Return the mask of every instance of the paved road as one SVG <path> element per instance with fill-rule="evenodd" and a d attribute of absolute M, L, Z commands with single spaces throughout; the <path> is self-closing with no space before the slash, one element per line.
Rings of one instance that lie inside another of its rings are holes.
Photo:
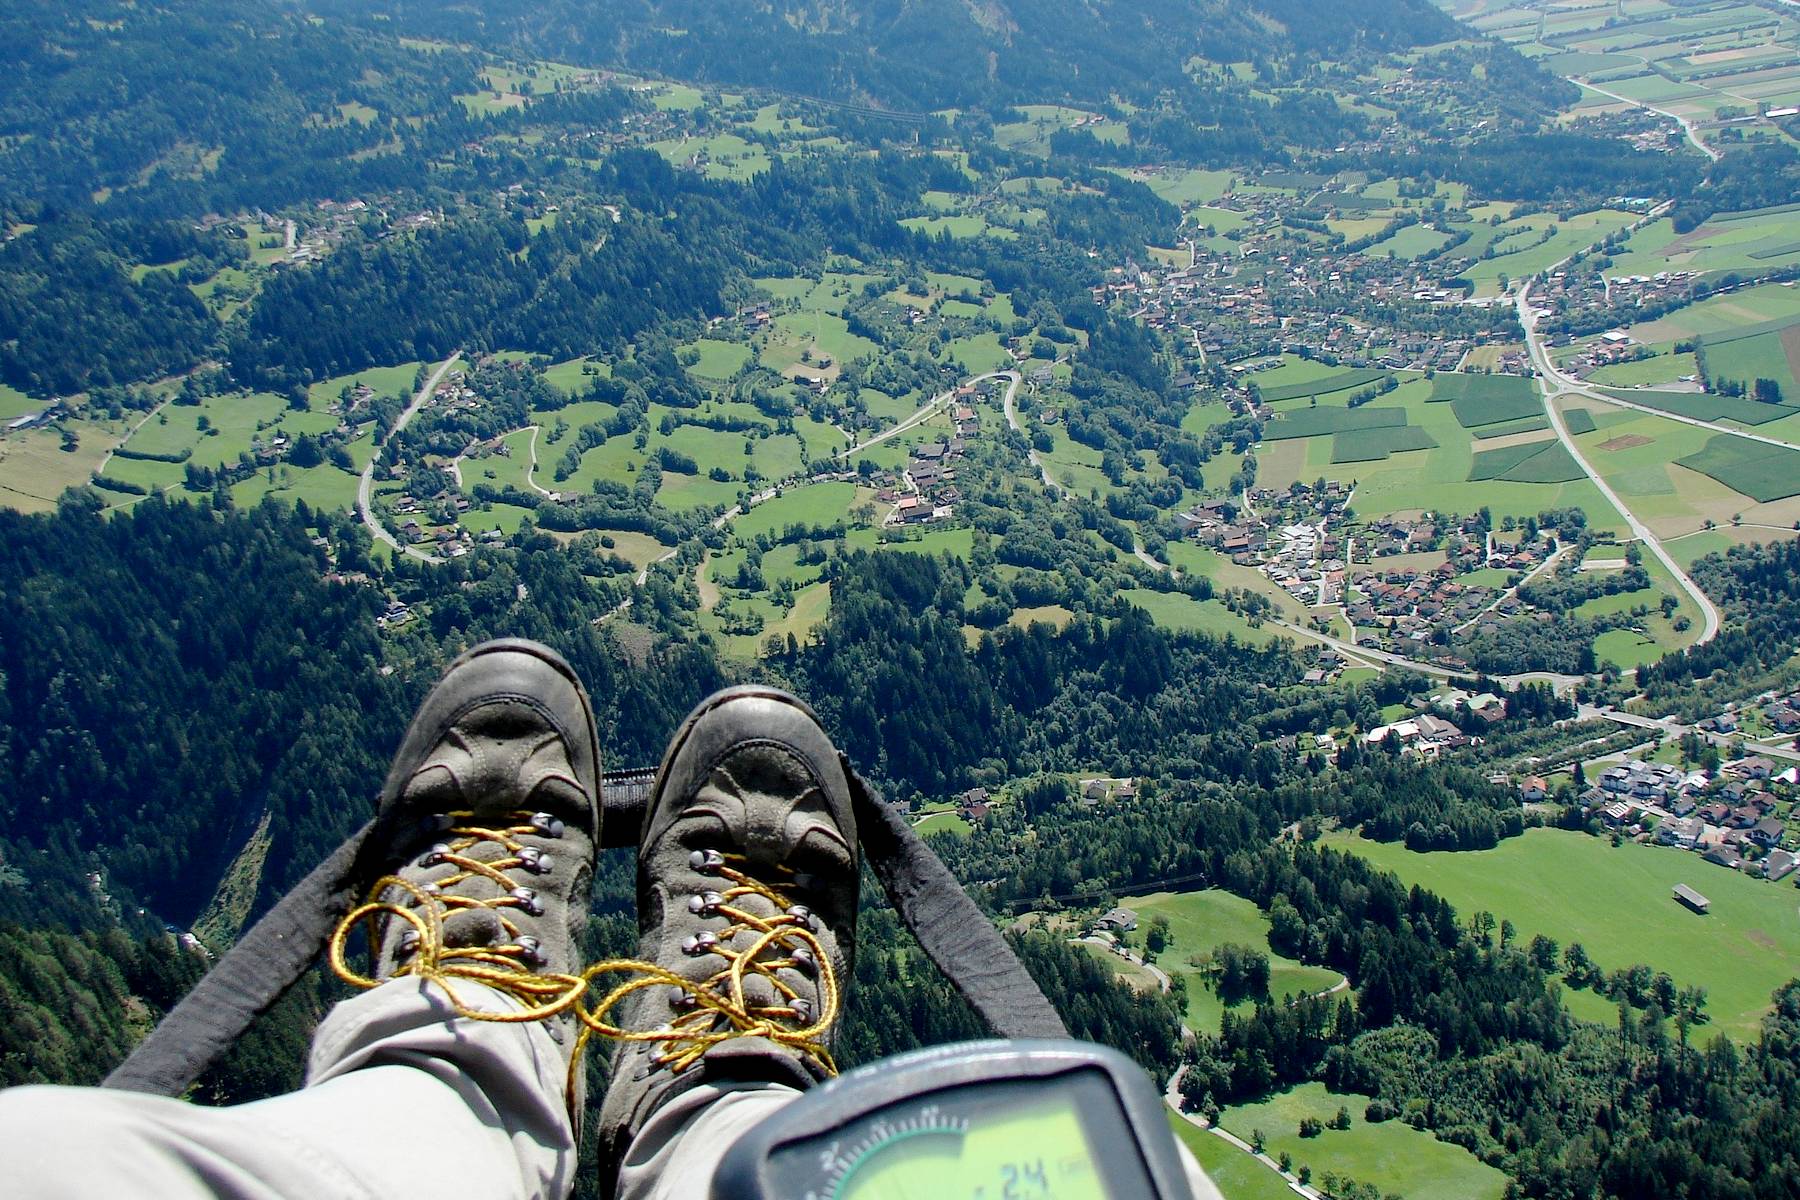
<path fill-rule="evenodd" d="M 1283 1171 L 1275 1159 L 1266 1154 L 1259 1154 L 1245 1141 L 1220 1127 L 1207 1124 L 1201 1117 L 1182 1110 L 1179 1087 L 1186 1070 L 1185 1064 L 1172 1075 L 1165 1090 L 1164 1099 L 1169 1108 L 1183 1120 L 1220 1138 L 1244 1153 L 1250 1155 L 1277 1175 L 1288 1188 L 1296 1194 L 1309 1200 L 1322 1200 L 1321 1194 L 1310 1186 L 1299 1183 L 1298 1178 Z M 1208 1200 L 1205 1196 L 1196 1200 Z"/>
<path fill-rule="evenodd" d="M 436 556 L 419 550 L 411 546 L 404 546 L 374 517 L 371 506 L 373 474 L 381 447 L 377 447 L 363 471 L 359 481 L 357 501 L 358 516 L 376 538 L 392 548 L 420 561 L 436 562 L 443 561 Z M 443 378 L 461 357 L 460 348 L 441 363 L 425 381 L 408 406 L 402 413 L 382 445 L 405 428 L 416 414 L 430 399 Z"/>
<path fill-rule="evenodd" d="M 847 458 L 851 455 L 890 439 L 915 427 L 934 415 L 953 400 L 957 389 L 953 388 L 935 397 L 902 422 L 865 441 L 836 451 L 837 456 Z M 1011 382 L 1007 398 L 1010 405 L 1011 391 L 1017 387 L 1021 378 L 1017 371 L 998 371 L 975 376 L 964 381 L 958 387 L 978 384 L 992 378 L 1008 378 Z"/>
<path fill-rule="evenodd" d="M 537 443 L 541 426 L 535 424 L 531 426 L 531 437 L 529 443 L 530 463 L 526 477 L 528 485 L 536 492 L 546 497 L 550 497 L 555 494 L 535 482 L 535 472 L 538 466 Z"/>
<path fill-rule="evenodd" d="M 1701 645 L 1713 639 L 1719 631 L 1720 623 L 1718 609 L 1668 552 L 1650 529 L 1628 508 L 1577 447 L 1556 404 L 1557 399 L 1573 390 L 1564 386 L 1536 329 L 1536 317 L 1529 302 L 1530 286 L 1528 281 L 1520 286 L 1517 301 L 1518 319 L 1525 333 L 1527 346 L 1533 362 L 1542 375 L 1544 406 L 1552 427 L 1562 445 L 1602 494 L 1623 516 L 1634 535 L 1650 550 L 1693 601 L 1703 615 L 1703 629 L 1693 645 Z"/>
<path fill-rule="evenodd" d="M 1800 450 L 1800 444 L 1750 430 L 1741 429 L 1702 419 L 1675 413 L 1641 404 L 1611 394 L 1599 393 L 1571 377 L 1555 371 L 1552 366 L 1552 378 L 1563 393 L 1578 395 L 1601 403 L 1632 410 L 1668 420 L 1781 448 Z"/>
<path fill-rule="evenodd" d="M 1016 409 L 1016 394 L 1022 378 L 1015 372 L 1011 372 L 1011 381 L 1004 395 L 1003 408 L 1009 427 L 1016 432 L 1025 434 Z M 1036 449 L 1028 446 L 1028 458 L 1039 473 L 1044 486 L 1060 496 L 1063 490 L 1052 478 L 1047 466 Z"/>
<path fill-rule="evenodd" d="M 1766 742 L 1735 734 L 1730 735 L 1698 730 L 1669 718 L 1650 718 L 1609 707 L 1601 708 L 1590 705 L 1581 705 L 1578 709 L 1578 718 L 1604 720 L 1625 726 L 1647 730 L 1668 738 L 1678 738 L 1696 731 L 1712 745 L 1722 748 L 1734 740 L 1741 741 L 1748 752 L 1800 763 L 1800 752 L 1785 744 Z"/>

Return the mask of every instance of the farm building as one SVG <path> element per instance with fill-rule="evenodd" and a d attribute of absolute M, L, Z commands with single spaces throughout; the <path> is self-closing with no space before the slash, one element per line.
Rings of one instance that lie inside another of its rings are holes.
<path fill-rule="evenodd" d="M 1685 884 L 1676 884 L 1672 890 L 1673 898 L 1698 914 L 1706 914 L 1710 909 L 1710 900 Z"/>

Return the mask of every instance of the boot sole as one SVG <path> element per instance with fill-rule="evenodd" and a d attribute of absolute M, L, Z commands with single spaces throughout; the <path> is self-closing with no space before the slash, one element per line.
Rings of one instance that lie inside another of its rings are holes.
<path fill-rule="evenodd" d="M 641 838 L 648 835 L 653 825 L 653 819 L 661 804 L 670 769 L 702 719 L 733 701 L 746 698 L 770 700 L 792 707 L 803 714 L 824 732 L 824 727 L 813 708 L 798 697 L 782 689 L 759 684 L 738 684 L 718 691 L 700 702 L 686 717 L 673 736 L 657 769 L 653 785 L 641 815 L 640 850 Z M 835 744 L 826 732 L 826 741 L 835 748 Z"/>
<path fill-rule="evenodd" d="M 573 687 L 581 707 L 594 775 L 593 786 L 589 791 L 590 820 L 595 846 L 600 846 L 603 817 L 600 794 L 603 768 L 592 701 L 579 676 L 565 658 L 549 647 L 529 639 L 509 638 L 485 642 L 460 654 L 445 670 L 434 690 L 458 670 L 487 656 L 502 653 L 519 653 L 535 659 L 550 667 Z M 445 718 L 438 718 L 422 728 L 416 720 L 408 729 L 381 794 L 380 811 L 386 811 L 396 803 L 399 790 L 409 776 L 398 768 L 402 763 L 415 762 L 440 734 L 443 727 L 463 711 L 466 707 Z M 428 732 L 432 741 L 424 740 Z M 432 698 L 429 692 L 425 704 Z"/>

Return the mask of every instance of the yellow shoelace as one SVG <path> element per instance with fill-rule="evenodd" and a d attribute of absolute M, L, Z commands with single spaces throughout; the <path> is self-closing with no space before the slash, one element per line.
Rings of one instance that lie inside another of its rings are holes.
<path fill-rule="evenodd" d="M 545 1019 L 575 1007 L 586 986 L 580 976 L 537 972 L 527 961 L 530 953 L 505 910 L 526 907 L 507 871 L 524 867 L 533 852 L 517 838 L 538 832 L 526 813 L 507 814 L 518 822 L 499 830 L 471 824 L 472 812 L 453 812 L 440 860 L 458 869 L 435 883 L 431 890 L 393 874 L 374 883 L 367 900 L 340 920 L 328 945 L 329 962 L 336 977 L 355 987 L 369 989 L 383 982 L 354 970 L 347 961 L 347 942 L 357 923 L 367 921 L 370 947 L 380 944 L 379 920 L 383 915 L 409 923 L 419 939 L 412 958 L 395 971 L 395 976 L 411 976 L 432 981 L 442 989 L 457 1017 L 498 1022 L 527 1022 Z M 504 944 L 460 947 L 446 944 L 444 923 L 456 911 L 477 908 L 494 909 L 507 936 Z M 497 1012 L 471 1009 L 462 1002 L 449 980 L 468 979 L 514 997 L 523 1006 L 519 1012 Z M 474 876 L 487 877 L 501 894 L 482 901 L 450 892 Z M 488 863 L 470 857 L 468 853 L 483 841 L 501 845 L 508 855 Z M 411 906 L 388 894 L 395 889 L 412 899 Z"/>
<path fill-rule="evenodd" d="M 713 1046 L 736 1037 L 761 1037 L 813 1059 L 826 1074 L 836 1075 L 836 1066 L 823 1040 L 839 1016 L 840 994 L 831 959 L 806 916 L 785 895 L 742 871 L 742 856 L 725 856 L 717 874 L 731 883 L 712 910 L 731 921 L 702 952 L 725 959 L 724 967 L 699 982 L 642 959 L 618 958 L 595 963 L 578 975 L 535 971 L 505 909 L 523 906 L 505 872 L 527 865 L 518 836 L 536 832 L 528 822 L 496 830 L 469 823 L 470 813 L 454 813 L 441 860 L 458 868 L 429 890 L 393 874 L 375 882 L 367 900 L 341 919 L 328 945 L 330 967 L 339 979 L 367 990 L 384 981 L 354 970 L 347 962 L 348 937 L 359 922 L 368 922 L 370 946 L 379 945 L 378 921 L 383 915 L 408 922 L 419 938 L 411 959 L 393 973 L 429 980 L 443 991 L 457 1017 L 490 1022 L 532 1022 L 570 1013 L 583 1024 L 569 1067 L 566 1098 L 573 1115 L 584 1051 L 593 1035 L 619 1041 L 664 1043 L 656 1061 L 678 1073 L 693 1065 Z M 660 985 L 677 989 L 692 1002 L 689 1010 L 658 1030 L 632 1030 L 608 1023 L 607 1016 L 631 994 Z M 447 946 L 443 924 L 455 910 L 479 907 L 498 912 L 508 944 L 473 947 Z M 517 1012 L 470 1009 L 458 996 L 450 980 L 463 978 L 512 996 L 522 1006 Z M 785 969 L 809 969 L 819 984 L 817 1013 L 775 972 Z M 503 893 L 484 901 L 448 893 L 476 874 L 490 879 Z M 752 1006 L 744 985 L 749 977 L 761 975 L 785 1003 Z M 590 1007 L 582 1003 L 596 977 L 619 973 L 633 974 Z M 509 857 L 486 863 L 467 856 L 483 840 L 502 845 Z M 736 903 L 754 895 L 774 908 L 774 916 L 760 917 Z M 391 888 L 412 899 L 410 906 L 389 895 Z M 794 955 L 802 949 L 811 963 Z"/>
<path fill-rule="evenodd" d="M 736 1037 L 761 1037 L 813 1059 L 829 1075 L 837 1070 L 823 1039 L 838 1018 L 840 990 L 827 950 L 812 929 L 810 917 L 779 890 L 757 881 L 740 868 L 744 858 L 727 854 L 717 873 L 731 883 L 711 908 L 731 921 L 701 952 L 724 959 L 723 967 L 699 982 L 643 960 L 622 958 L 599 962 L 584 970 L 583 980 L 618 972 L 636 976 L 615 987 L 590 1009 L 579 1010 L 584 1024 L 582 1043 L 595 1034 L 618 1041 L 663 1043 L 657 1062 L 679 1072 L 696 1063 L 712 1046 Z M 606 1017 L 631 994 L 660 985 L 680 990 L 693 1006 L 660 1030 L 629 1030 L 608 1023 Z M 775 973 L 784 969 L 809 970 L 818 982 L 818 1012 Z M 745 981 L 754 975 L 765 979 L 784 1003 L 754 1006 L 746 995 Z M 760 897 L 774 909 L 774 916 L 760 917 L 736 903 L 750 896 Z M 811 962 L 794 956 L 801 949 Z M 791 878 L 785 867 L 776 870 Z"/>

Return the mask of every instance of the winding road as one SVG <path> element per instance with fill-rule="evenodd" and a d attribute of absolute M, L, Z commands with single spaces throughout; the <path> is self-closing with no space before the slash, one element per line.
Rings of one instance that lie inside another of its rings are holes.
<path fill-rule="evenodd" d="M 1569 386 L 1567 378 L 1557 371 L 1537 330 L 1537 317 L 1529 302 L 1531 284 L 1528 280 L 1520 286 L 1517 299 L 1518 319 L 1524 331 L 1529 354 L 1540 375 L 1545 411 L 1558 439 L 1587 477 L 1622 516 L 1634 535 L 1649 549 L 1701 612 L 1703 620 L 1702 632 L 1693 645 L 1703 645 L 1716 637 L 1720 627 L 1719 612 L 1713 603 L 1668 552 L 1657 537 L 1624 503 L 1582 453 L 1570 433 L 1555 401 L 1568 394 L 1586 395 L 1581 388 Z"/>
<path fill-rule="evenodd" d="M 1003 399 L 1003 408 L 1009 427 L 1023 436 L 1024 430 L 1016 410 L 1016 395 L 1023 379 L 1018 372 L 1005 372 L 1011 378 Z M 1030 461 L 1039 473 L 1045 487 L 1060 496 L 1063 490 L 1052 478 L 1047 466 L 1036 449 L 1029 446 L 1027 452 Z"/>
<path fill-rule="evenodd" d="M 357 497 L 357 512 L 363 523 L 377 539 L 409 557 L 426 562 L 442 562 L 438 557 L 399 542 L 374 515 L 371 506 L 373 476 L 380 449 L 407 426 L 420 409 L 429 401 L 444 377 L 461 357 L 460 348 L 443 361 L 424 382 L 381 444 L 376 447 L 360 476 Z"/>

